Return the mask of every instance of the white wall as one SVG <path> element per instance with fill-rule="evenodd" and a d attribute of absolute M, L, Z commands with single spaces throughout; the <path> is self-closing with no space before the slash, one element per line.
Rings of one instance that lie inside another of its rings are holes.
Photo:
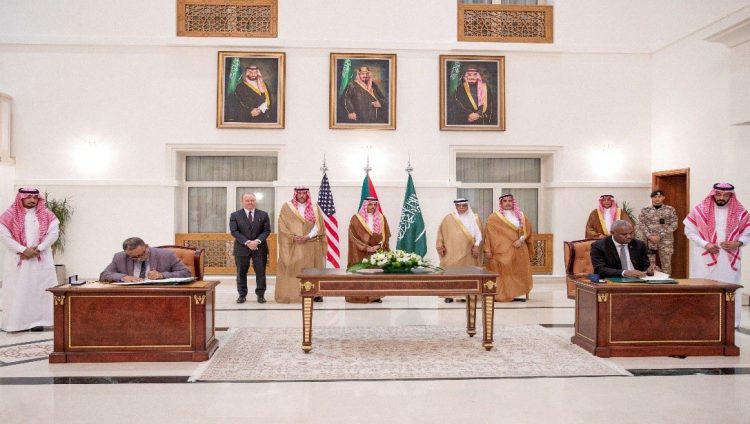
<path fill-rule="evenodd" d="M 9 1 L 0 6 L 0 90 L 14 97 L 13 134 L 17 159 L 13 185 L 39 185 L 57 196 L 71 196 L 76 207 L 64 260 L 70 273 L 95 277 L 127 236 L 140 235 L 153 245 L 172 242 L 174 232 L 182 231 L 176 184 L 171 162 L 174 145 L 269 147 L 279 150 L 278 206 L 291 196 L 291 187 L 301 183 L 318 187 L 322 154 L 326 152 L 339 218 L 344 228 L 357 204 L 365 159 L 363 145 L 372 145 L 372 175 L 394 232 L 397 228 L 406 177 L 406 156 L 411 155 L 415 181 L 424 212 L 431 246 L 438 223 L 451 206 L 456 187 L 451 163 L 455 149 L 551 155 L 545 177 L 545 212 L 539 231 L 555 233 L 555 274 L 563 274 L 561 241 L 581 238 L 586 217 L 603 191 L 639 206 L 646 205 L 651 166 L 652 67 L 650 55 L 638 53 L 642 43 L 616 49 L 632 52 L 572 52 L 584 33 L 575 24 L 574 2 L 556 2 L 556 10 L 566 18 L 557 25 L 555 45 L 517 45 L 455 42 L 455 3 L 444 9 L 432 1 L 386 1 L 365 24 L 355 17 L 369 12 L 368 3 L 282 1 L 280 38 L 271 40 L 174 38 L 174 2 L 118 2 L 103 9 L 102 2 L 73 2 Z M 286 129 L 280 130 L 216 129 L 216 57 L 219 50 L 284 51 L 287 55 Z M 354 47 L 398 54 L 397 131 L 328 130 L 329 52 L 354 51 Z M 507 132 L 443 132 L 438 129 L 438 55 L 455 53 L 506 55 Z M 607 144 L 612 158 L 602 165 L 602 146 Z M 322 9 L 337 10 L 336 18 L 319 14 Z M 316 16 L 316 25 L 309 25 L 308 16 Z M 116 18 L 102 10 L 117 10 Z"/>

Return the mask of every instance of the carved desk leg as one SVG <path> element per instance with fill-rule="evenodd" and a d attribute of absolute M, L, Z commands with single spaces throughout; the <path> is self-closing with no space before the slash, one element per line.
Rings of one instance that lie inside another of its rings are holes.
<path fill-rule="evenodd" d="M 484 327 L 483 347 L 488 351 L 493 348 L 493 334 L 494 330 L 493 326 L 494 320 L 494 295 L 483 294 L 483 323 Z"/>
<path fill-rule="evenodd" d="M 724 292 L 726 318 L 725 322 L 724 347 L 724 356 L 739 356 L 741 350 L 735 344 L 735 330 L 734 326 L 735 318 L 735 302 L 741 302 L 741 299 L 736 298 L 736 291 L 733 290 Z"/>
<path fill-rule="evenodd" d="M 312 324 L 313 302 L 313 297 L 309 296 L 302 297 L 303 329 L 303 339 L 302 348 L 305 353 L 309 353 L 312 349 L 311 337 L 312 335 Z"/>
<path fill-rule="evenodd" d="M 467 328 L 467 332 L 470 337 L 473 337 L 476 333 L 476 307 L 477 295 L 467 295 L 466 298 Z"/>

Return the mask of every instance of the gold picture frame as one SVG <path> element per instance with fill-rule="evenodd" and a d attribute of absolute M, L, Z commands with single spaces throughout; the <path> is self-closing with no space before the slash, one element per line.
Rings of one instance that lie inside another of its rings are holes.
<path fill-rule="evenodd" d="M 280 129 L 284 128 L 285 84 L 285 52 L 244 52 L 218 51 L 217 103 L 217 128 L 247 128 Z"/>
<path fill-rule="evenodd" d="M 379 129 L 394 130 L 396 126 L 396 54 L 344 53 L 330 53 L 329 125 L 330 129 Z"/>
<path fill-rule="evenodd" d="M 502 131 L 506 130 L 505 107 L 505 56 L 449 55 L 440 55 L 439 59 L 440 73 L 440 130 L 479 131 Z"/>

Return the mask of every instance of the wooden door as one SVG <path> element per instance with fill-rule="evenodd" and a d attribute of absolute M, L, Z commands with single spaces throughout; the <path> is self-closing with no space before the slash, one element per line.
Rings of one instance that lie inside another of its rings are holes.
<path fill-rule="evenodd" d="M 672 206 L 676 209 L 679 222 L 678 227 L 674 234 L 675 244 L 675 250 L 672 260 L 672 277 L 677 278 L 687 278 L 689 267 L 689 242 L 684 233 L 684 226 L 682 222 L 690 210 L 689 185 L 689 168 L 685 169 L 681 169 L 652 172 L 652 187 L 660 189 L 664 191 L 665 198 L 665 204 Z"/>

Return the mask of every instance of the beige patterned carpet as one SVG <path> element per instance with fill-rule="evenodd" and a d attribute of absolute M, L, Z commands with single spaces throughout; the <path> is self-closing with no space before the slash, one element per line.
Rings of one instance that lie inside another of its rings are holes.
<path fill-rule="evenodd" d="M 481 346 L 481 331 L 473 338 L 468 337 L 464 329 L 434 326 L 382 327 L 318 327 L 313 329 L 313 351 L 305 355 L 301 348 L 301 329 L 289 328 L 248 328 L 234 329 L 210 361 L 200 367 L 190 381 L 330 381 L 353 380 L 430 379 L 460 379 L 627 375 L 632 375 L 615 364 L 594 356 L 542 327 L 534 325 L 496 326 L 494 350 L 487 352 Z"/>
<path fill-rule="evenodd" d="M 2 347 L 0 347 L 0 366 L 9 365 L 43 359 L 47 359 L 53 348 L 52 340 L 42 340 L 44 341 L 25 342 Z"/>

